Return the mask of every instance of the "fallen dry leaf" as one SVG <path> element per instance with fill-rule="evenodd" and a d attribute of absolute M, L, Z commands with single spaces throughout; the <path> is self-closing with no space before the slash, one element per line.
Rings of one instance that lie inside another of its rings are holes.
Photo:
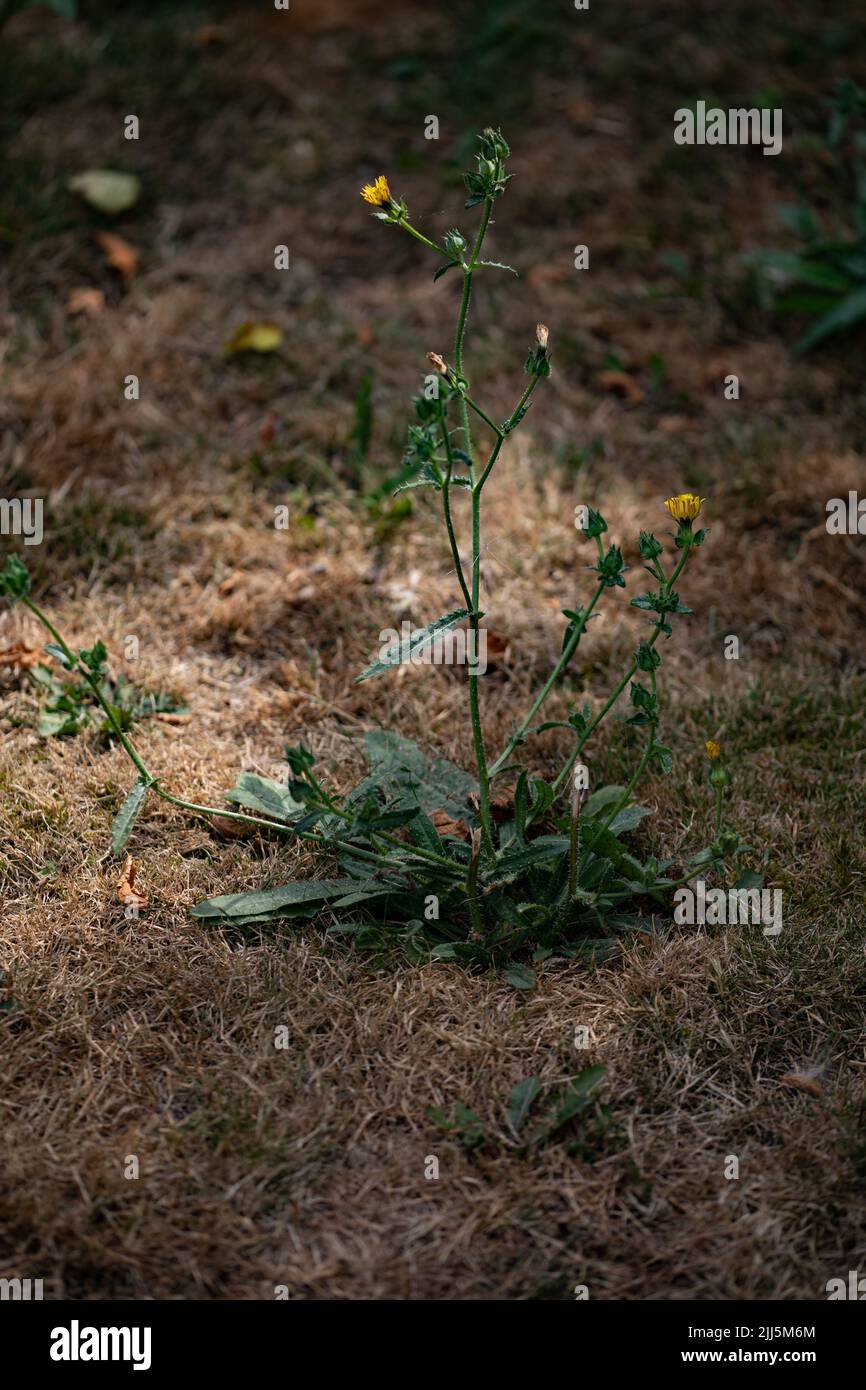
<path fill-rule="evenodd" d="M 111 232 L 101 230 L 94 233 L 95 239 L 103 252 L 109 265 L 118 271 L 124 280 L 128 282 L 133 278 L 139 268 L 139 255 L 135 248 L 123 238 Z"/>
<path fill-rule="evenodd" d="M 209 818 L 211 826 L 217 833 L 226 838 L 246 838 L 253 833 L 254 827 L 246 823 L 234 820 L 230 817 L 222 815 L 213 815 Z"/>
<path fill-rule="evenodd" d="M 67 302 L 67 311 L 71 314 L 78 314 L 83 313 L 89 316 L 95 316 L 103 312 L 105 307 L 105 296 L 101 290 L 90 287 L 78 287 L 70 290 Z"/>
<path fill-rule="evenodd" d="M 156 719 L 161 722 L 170 725 L 185 725 L 189 723 L 192 717 L 190 713 L 163 711 L 156 714 Z"/>
<path fill-rule="evenodd" d="M 38 648 L 29 647 L 20 642 L 0 651 L 0 666 L 8 666 L 25 670 L 31 669 L 43 659 L 43 652 Z"/>
<path fill-rule="evenodd" d="M 282 341 L 282 328 L 271 322 L 246 322 L 237 328 L 225 345 L 225 351 L 227 355 L 248 351 L 267 353 L 275 351 Z"/>
<path fill-rule="evenodd" d="M 149 899 L 135 888 L 135 879 L 138 866 L 129 853 L 126 858 L 116 892 L 117 900 L 126 908 L 143 909 L 149 905 Z"/>
<path fill-rule="evenodd" d="M 467 824 L 461 819 L 455 819 L 442 809 L 433 812 L 430 818 L 440 836 L 448 836 L 467 841 L 471 838 Z"/>
<path fill-rule="evenodd" d="M 820 1097 L 822 1093 L 822 1086 L 815 1076 L 799 1072 L 790 1072 L 780 1078 L 780 1084 L 792 1087 L 815 1097 Z"/>
<path fill-rule="evenodd" d="M 633 378 L 626 372 L 615 370 L 607 370 L 599 373 L 598 378 L 599 385 L 604 389 L 612 392 L 627 400 L 631 404 L 641 404 L 645 398 L 644 392 Z"/>

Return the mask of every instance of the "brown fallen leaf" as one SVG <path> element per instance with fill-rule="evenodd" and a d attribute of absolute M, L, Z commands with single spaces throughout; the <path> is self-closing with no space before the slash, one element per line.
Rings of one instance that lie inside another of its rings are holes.
<path fill-rule="evenodd" d="M 77 287 L 70 290 L 67 301 L 67 310 L 71 315 L 84 314 L 92 317 L 102 313 L 105 308 L 105 296 L 101 290 L 89 287 Z"/>
<path fill-rule="evenodd" d="M 465 821 L 451 817 L 448 813 L 441 809 L 433 812 L 430 818 L 438 833 L 443 837 L 448 836 L 466 841 L 470 840 L 470 831 Z"/>
<path fill-rule="evenodd" d="M 129 853 L 125 860 L 120 880 L 117 885 L 116 893 L 117 899 L 126 909 L 133 909 L 137 910 L 145 908 L 149 905 L 149 899 L 135 888 L 135 879 L 138 866 Z"/>
<path fill-rule="evenodd" d="M 139 255 L 135 248 L 123 238 L 111 231 L 100 230 L 94 233 L 95 239 L 102 250 L 109 265 L 118 271 L 126 282 L 130 281 L 137 272 L 139 265 Z"/>
<path fill-rule="evenodd" d="M 22 643 L 17 643 L 0 651 L 0 666 L 7 666 L 24 670 L 33 669 L 43 658 L 43 652 L 38 648 L 29 647 Z"/>
<path fill-rule="evenodd" d="M 817 1098 L 822 1095 L 822 1087 L 816 1077 L 807 1073 L 797 1072 L 790 1072 L 780 1078 L 780 1084 L 792 1087 Z"/>
<path fill-rule="evenodd" d="M 225 838 L 237 839 L 249 837 L 254 832 L 254 827 L 246 823 L 238 821 L 223 815 L 211 815 L 210 820 L 211 826 L 217 833 Z"/>
<path fill-rule="evenodd" d="M 626 372 L 615 370 L 606 370 L 598 374 L 598 382 L 601 387 L 618 395 L 632 404 L 641 404 L 645 398 L 644 392 L 634 379 Z"/>
<path fill-rule="evenodd" d="M 156 719 L 161 722 L 170 725 L 185 725 L 189 723 L 192 717 L 190 713 L 166 711 L 156 713 Z"/>

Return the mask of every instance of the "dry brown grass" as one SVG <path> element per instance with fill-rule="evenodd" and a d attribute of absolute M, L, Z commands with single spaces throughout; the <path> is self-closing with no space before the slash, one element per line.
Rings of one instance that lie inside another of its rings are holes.
<path fill-rule="evenodd" d="M 712 287 L 737 285 L 736 256 L 774 239 L 781 174 L 731 152 L 722 177 L 666 171 L 668 127 L 646 136 L 647 110 L 667 113 L 669 88 L 651 85 L 637 52 L 604 28 L 573 37 L 580 79 L 540 65 L 530 108 L 513 133 L 515 179 L 491 234 L 492 251 L 528 273 L 478 295 L 477 369 L 503 413 L 513 402 L 535 319 L 550 322 L 557 371 L 490 485 L 483 574 L 488 626 L 510 639 L 508 661 L 485 679 L 485 729 L 500 744 L 560 647 L 561 613 L 586 593 L 588 560 L 570 522 L 576 502 L 599 506 L 635 568 L 637 530 L 663 527 L 659 499 L 687 485 L 708 495 L 711 534 L 681 588 L 695 612 L 665 651 L 666 730 L 678 756 L 676 777 L 648 783 L 646 845 L 681 858 L 702 842 L 708 822 L 702 740 L 721 736 L 735 773 L 731 815 L 785 901 L 785 930 L 775 943 L 753 928 L 670 928 L 595 971 L 552 963 L 527 999 L 496 979 L 362 955 L 314 927 L 224 932 L 188 917 L 195 900 L 320 870 L 308 853 L 287 845 L 225 840 L 167 807 L 154 805 L 133 836 L 150 908 L 129 923 L 114 899 L 108 827 L 132 778 L 123 754 L 92 732 L 46 743 L 35 734 L 37 702 L 26 680 L 4 672 L 0 727 L 3 906 L 0 953 L 8 999 L 0 1067 L 0 1276 L 43 1277 L 52 1296 L 268 1299 L 284 1283 L 294 1298 L 566 1298 L 582 1282 L 593 1298 L 806 1299 L 864 1259 L 864 702 L 862 541 L 826 536 L 823 504 L 862 480 L 863 409 L 843 352 L 800 364 L 744 303 L 742 329 Z M 429 37 L 445 62 L 450 37 L 416 6 L 395 6 L 360 35 L 337 0 L 287 47 L 244 8 L 224 19 L 230 39 L 198 53 L 186 128 L 154 92 L 142 157 L 149 202 L 121 228 L 143 251 L 143 269 L 127 295 L 111 282 L 80 223 L 17 246 L 0 293 L 6 340 L 0 413 L 0 483 L 48 496 L 47 542 L 37 558 L 39 594 L 76 643 L 102 635 L 119 670 L 124 635 L 138 636 L 142 655 L 129 677 L 182 693 L 194 716 L 187 727 L 138 726 L 146 758 L 171 788 L 218 800 L 242 767 L 267 770 L 301 736 L 342 787 L 360 771 L 359 734 L 380 720 L 470 767 L 461 678 L 429 667 L 355 687 L 381 628 L 445 611 L 457 594 L 437 521 L 425 503 L 383 539 L 352 490 L 352 399 L 368 366 L 376 370 L 372 477 L 395 469 L 405 411 L 427 348 L 444 348 L 455 287 L 433 286 L 418 252 L 365 219 L 356 189 L 371 172 L 413 165 L 393 181 L 437 231 L 452 225 L 456 188 L 436 188 L 419 118 L 388 64 Z M 27 110 L 15 149 L 39 157 L 47 181 L 115 156 L 111 76 L 92 63 L 92 34 L 70 37 L 89 75 L 47 111 Z M 520 1151 L 505 1121 L 508 1088 L 533 1072 L 552 1090 L 590 1061 L 606 1064 L 607 1131 L 587 1125 L 540 1150 Z M 552 710 L 605 695 L 642 622 L 622 597 L 608 605 Z M 671 42 L 713 80 L 756 91 L 776 62 L 723 36 L 696 54 L 681 31 Z M 288 333 L 279 361 L 225 363 L 220 346 L 240 320 L 277 317 Z M 426 1111 L 460 1101 L 482 1116 L 489 1142 L 468 1154 Z M 679 298 L 657 255 L 684 246 L 708 278 L 702 299 Z M 601 388 L 597 375 L 612 350 L 647 395 L 632 408 Z M 71 284 L 103 284 L 110 304 L 100 318 L 70 321 L 64 307 Z M 615 780 L 625 754 L 621 727 L 594 750 L 593 776 Z M 533 767 L 553 771 L 567 746 L 553 733 L 526 754 Z M 43 31 L 32 16 L 15 28 L 20 62 L 33 62 Z M 0 618 L 0 649 L 40 635 L 16 613 Z M 354 44 L 383 64 L 374 92 L 349 64 Z M 293 247 L 292 277 L 275 285 L 267 260 L 278 241 Z M 717 383 L 728 368 L 741 374 L 742 401 L 724 402 Z M 143 379 L 142 402 L 123 403 L 118 383 L 132 369 Z M 820 1096 L 781 1083 L 789 1072 L 813 1069 Z M 569 271 L 575 241 L 592 245 L 590 276 Z M 298 524 L 275 533 L 272 507 L 288 500 Z M 725 633 L 740 635 L 741 661 L 722 660 Z M 653 355 L 664 357 L 665 389 L 651 394 Z M 579 1024 L 593 1030 L 589 1054 L 572 1045 Z M 597 437 L 605 456 L 568 463 Z M 726 1156 L 740 1157 L 740 1180 L 724 1180 Z M 423 1179 L 429 1154 L 441 1159 L 439 1182 Z M 817 101 L 798 68 L 790 89 Z M 123 1177 L 128 1154 L 140 1158 L 140 1179 Z"/>

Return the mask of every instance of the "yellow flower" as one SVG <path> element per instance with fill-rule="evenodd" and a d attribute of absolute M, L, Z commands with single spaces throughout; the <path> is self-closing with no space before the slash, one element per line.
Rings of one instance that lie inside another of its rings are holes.
<path fill-rule="evenodd" d="M 379 175 L 374 183 L 365 185 L 361 191 L 362 198 L 368 203 L 374 206 L 385 206 L 391 202 L 391 194 L 387 180 L 384 175 Z"/>
<path fill-rule="evenodd" d="M 707 740 L 705 744 L 705 748 L 708 759 L 713 760 L 719 759 L 721 755 L 721 748 L 719 742 L 712 740 Z"/>
<path fill-rule="evenodd" d="M 682 493 L 666 500 L 665 504 L 671 516 L 680 523 L 689 523 L 698 517 L 703 501 L 707 500 L 690 493 Z"/>

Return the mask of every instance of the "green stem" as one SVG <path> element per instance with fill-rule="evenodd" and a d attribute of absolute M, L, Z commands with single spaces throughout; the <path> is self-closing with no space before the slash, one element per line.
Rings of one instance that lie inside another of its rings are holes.
<path fill-rule="evenodd" d="M 446 250 L 423 235 L 408 222 L 403 218 L 397 224 L 405 229 L 416 239 L 429 248 L 435 251 L 449 261 L 454 259 Z"/>
<path fill-rule="evenodd" d="M 554 789 L 558 792 L 566 779 L 584 746 L 618 699 L 638 668 L 635 660 L 596 716 L 591 721 L 581 736 L 563 768 L 554 781 Z M 688 546 L 684 549 L 682 557 L 669 578 L 665 580 L 666 593 L 670 591 L 688 559 L 692 548 Z M 647 643 L 648 647 L 652 648 L 660 636 L 665 618 L 661 615 Z"/>
<path fill-rule="evenodd" d="M 526 730 L 545 701 L 551 690 L 571 660 L 578 645 L 588 620 L 605 587 L 604 583 L 600 583 L 589 605 L 584 611 L 564 647 L 559 659 L 550 676 L 525 717 L 502 752 L 490 767 L 490 774 L 493 778 L 507 761 L 514 749 L 522 741 Z"/>
<path fill-rule="evenodd" d="M 484 851 L 492 859 L 495 854 L 493 842 L 489 792 L 489 779 L 480 713 L 478 674 L 469 669 L 469 698 L 474 750 L 479 784 L 480 806 L 479 813 Z M 480 529 L 480 498 L 475 486 L 473 452 L 466 397 L 461 391 L 460 410 L 466 453 L 470 460 L 469 470 L 472 487 L 472 558 L 470 620 L 474 638 L 476 657 L 480 649 L 479 637 Z M 463 269 L 464 276 L 463 289 L 455 336 L 454 355 L 454 372 L 463 381 L 463 350 L 469 306 L 471 298 L 472 276 L 479 257 L 491 215 L 492 199 L 486 199 L 482 218 L 469 265 Z"/>
<path fill-rule="evenodd" d="M 158 780 L 149 770 L 137 749 L 121 727 L 114 711 L 103 695 L 97 677 L 80 662 L 55 626 L 34 601 L 25 595 L 21 600 L 51 635 L 66 658 L 71 668 L 86 681 L 104 712 L 121 745 L 136 768 L 143 782 L 162 799 L 181 808 L 206 816 L 215 816 L 273 830 L 326 847 L 343 849 L 363 861 L 405 871 L 406 865 L 381 855 L 363 850 L 346 841 L 327 838 L 308 831 L 299 831 L 290 825 L 221 808 L 203 805 L 174 796 L 163 789 Z M 409 851 L 417 857 L 459 873 L 459 868 L 451 861 L 413 845 Z M 403 850 L 408 849 L 405 844 L 386 832 L 378 832 L 379 836 Z"/>
<path fill-rule="evenodd" d="M 580 818 L 580 805 L 573 805 L 570 826 L 570 846 L 568 899 L 572 902 L 576 893 L 578 877 L 578 861 Z"/>
<path fill-rule="evenodd" d="M 447 461 L 447 466 L 443 489 L 443 509 L 453 561 L 467 609 L 471 611 L 473 607 L 472 598 L 466 581 L 453 523 L 451 511 L 450 491 L 454 460 L 444 407 L 440 398 L 439 404 L 440 424 Z"/>
<path fill-rule="evenodd" d="M 506 431 L 501 427 L 495 423 L 492 419 L 474 400 L 467 392 L 460 392 L 462 401 L 472 409 L 488 426 L 496 435 L 500 444 L 505 437 Z"/>

